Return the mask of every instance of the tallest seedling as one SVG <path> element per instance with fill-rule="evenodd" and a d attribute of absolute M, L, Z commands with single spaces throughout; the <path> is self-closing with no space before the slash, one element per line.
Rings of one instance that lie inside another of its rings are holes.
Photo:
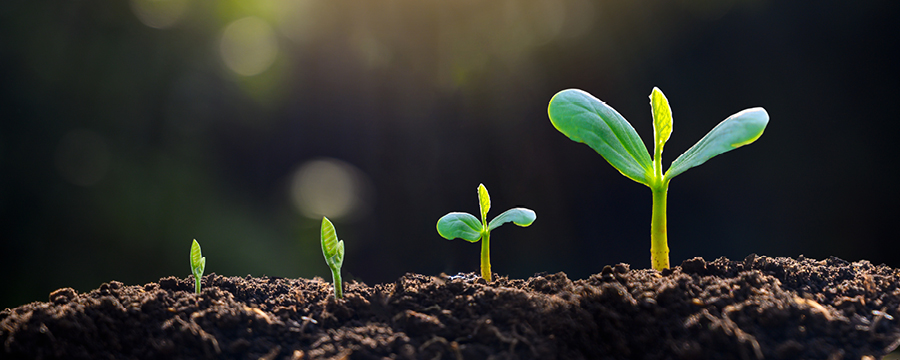
<path fill-rule="evenodd" d="M 651 250 L 651 262 L 654 269 L 661 270 L 669 267 L 669 250 L 667 244 L 666 206 L 668 185 L 671 179 L 690 168 L 700 165 L 715 156 L 753 142 L 761 136 L 769 120 L 767 112 L 760 107 L 743 110 L 729 117 L 717 125 L 697 143 L 676 159 L 664 174 L 662 167 L 662 157 L 663 147 L 672 132 L 672 115 L 667 99 L 658 88 L 654 88 L 650 96 L 653 119 L 654 137 L 654 155 L 652 160 L 644 143 L 631 125 L 614 109 L 586 92 L 575 89 L 563 90 L 552 97 L 548 109 L 548 114 L 555 128 L 574 141 L 587 144 L 625 176 L 650 188 L 652 193 Z"/>

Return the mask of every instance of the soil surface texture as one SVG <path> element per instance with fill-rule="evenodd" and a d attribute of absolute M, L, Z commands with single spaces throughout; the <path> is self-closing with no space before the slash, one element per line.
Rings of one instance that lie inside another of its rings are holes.
<path fill-rule="evenodd" d="M 67 287 L 50 293 L 48 302 L 37 302 L 0 312 L 0 359 L 535 359 L 877 359 L 900 346 L 900 271 L 864 261 L 850 263 L 839 259 L 775 258 L 752 255 L 741 261 L 692 259 L 665 271 L 633 270 L 626 263 L 608 267 L 587 279 L 572 281 L 563 273 L 539 274 L 526 280 L 499 277 L 488 283 L 473 274 L 429 276 L 408 273 L 393 283 L 371 286 L 356 282 L 345 283 L 344 300 L 334 300 L 331 284 L 319 278 L 305 279 L 205 276 L 201 295 L 194 294 L 193 278 L 167 277 L 142 286 L 127 286 L 114 280 L 84 294 Z"/>

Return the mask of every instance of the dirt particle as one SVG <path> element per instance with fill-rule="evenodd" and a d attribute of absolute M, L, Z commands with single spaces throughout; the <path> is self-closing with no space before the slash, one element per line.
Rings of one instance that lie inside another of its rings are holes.
<path fill-rule="evenodd" d="M 50 293 L 49 298 L 52 303 L 60 305 L 65 304 L 73 300 L 77 296 L 77 292 L 71 288 L 61 288 Z"/>
<path fill-rule="evenodd" d="M 707 269 L 705 259 L 698 257 L 694 257 L 696 258 L 689 259 L 682 262 L 681 267 L 682 271 L 687 274 L 691 274 L 704 275 Z"/>

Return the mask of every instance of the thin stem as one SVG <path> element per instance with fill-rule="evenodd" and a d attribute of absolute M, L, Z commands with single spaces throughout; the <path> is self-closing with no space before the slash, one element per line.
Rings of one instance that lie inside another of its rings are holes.
<path fill-rule="evenodd" d="M 669 267 L 669 250 L 667 244 L 667 222 L 666 217 L 668 181 L 664 181 L 661 186 L 652 188 L 652 208 L 651 231 L 651 262 L 653 269 L 660 271 Z"/>
<path fill-rule="evenodd" d="M 483 235 L 481 240 L 482 244 L 481 257 L 481 272 L 482 276 L 487 282 L 491 282 L 491 271 L 489 241 L 490 243 L 490 233 L 486 230 Z"/>
<path fill-rule="evenodd" d="M 651 244 L 651 262 L 653 269 L 660 271 L 669 267 L 669 250 L 667 244 L 667 192 L 669 181 L 662 172 L 662 155 L 665 139 L 659 139 L 655 131 L 656 142 L 654 150 L 654 157 L 653 161 L 654 171 L 653 176 L 649 184 L 652 192 Z"/>
<path fill-rule="evenodd" d="M 335 299 L 343 299 L 342 290 L 342 280 L 341 275 L 339 269 L 332 269 L 334 291 Z"/>
<path fill-rule="evenodd" d="M 195 290 L 196 294 L 200 294 L 201 288 L 201 279 L 202 278 L 195 276 Z"/>

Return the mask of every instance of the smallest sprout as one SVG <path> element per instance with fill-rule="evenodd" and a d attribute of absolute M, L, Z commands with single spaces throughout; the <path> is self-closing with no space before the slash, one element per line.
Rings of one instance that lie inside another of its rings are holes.
<path fill-rule="evenodd" d="M 334 226 L 327 217 L 323 217 L 321 228 L 321 241 L 323 253 L 325 260 L 332 272 L 333 277 L 334 293 L 336 299 L 342 299 L 342 282 L 340 270 L 343 262 L 344 254 L 344 244 L 343 240 L 338 240 Z"/>
<path fill-rule="evenodd" d="M 194 239 L 192 243 L 190 254 L 190 258 L 192 273 L 195 279 L 195 290 L 196 294 L 200 294 L 201 286 L 201 279 L 203 275 L 205 267 L 206 259 L 205 257 L 202 257 L 201 250 L 199 243 Z"/>

